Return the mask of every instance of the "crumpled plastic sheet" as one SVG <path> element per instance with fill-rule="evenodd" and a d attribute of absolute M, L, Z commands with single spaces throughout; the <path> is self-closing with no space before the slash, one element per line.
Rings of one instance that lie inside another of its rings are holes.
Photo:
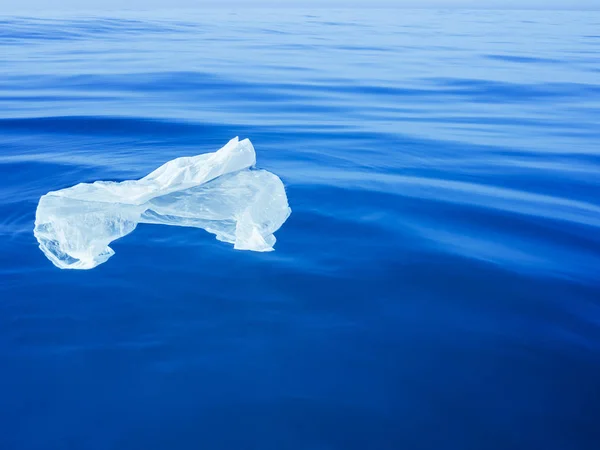
<path fill-rule="evenodd" d="M 241 141 L 236 137 L 216 152 L 171 160 L 141 179 L 118 182 L 102 181 L 83 183 L 64 189 L 50 192 L 41 197 L 36 212 L 34 234 L 42 251 L 53 264 L 62 269 L 91 269 L 107 261 L 114 253 L 108 244 L 134 231 L 139 223 L 158 224 L 201 228 L 215 235 L 218 240 L 232 244 L 237 250 L 272 251 L 276 240 L 273 232 L 279 229 L 291 213 L 283 183 L 278 176 L 268 171 L 252 169 L 257 159 L 254 148 L 248 138 Z"/>

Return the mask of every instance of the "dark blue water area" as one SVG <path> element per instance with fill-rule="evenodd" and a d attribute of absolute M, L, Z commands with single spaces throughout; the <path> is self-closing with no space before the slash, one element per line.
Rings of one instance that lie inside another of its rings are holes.
<path fill-rule="evenodd" d="M 192 449 L 322 450 L 337 449 L 600 449 L 600 20 L 600 13 L 258 9 L 228 10 L 58 14 L 29 13 L 0 19 L 0 442 L 1 450 Z M 32 231 L 40 195 L 85 181 L 138 179 L 172 158 L 215 151 L 235 136 L 251 139 L 257 151 L 257 165 L 282 177 L 293 213 L 278 233 L 274 253 L 239 252 L 200 229 L 141 224 L 133 233 L 111 244 L 116 255 L 93 270 L 59 270 L 40 251 Z"/>

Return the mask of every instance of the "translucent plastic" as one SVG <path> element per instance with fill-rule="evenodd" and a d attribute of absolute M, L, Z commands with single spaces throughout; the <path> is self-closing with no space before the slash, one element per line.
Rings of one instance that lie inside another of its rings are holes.
<path fill-rule="evenodd" d="M 142 179 L 119 182 L 97 182 L 79 185 L 42 195 L 37 208 L 34 234 L 42 251 L 60 269 L 91 269 L 109 259 L 115 253 L 108 245 L 115 240 L 132 232 L 138 223 L 161 224 L 201 228 L 215 235 L 218 240 L 233 244 L 237 250 L 271 251 L 275 242 L 274 234 L 291 214 L 283 184 L 277 176 L 267 171 L 251 169 L 256 160 L 254 148 L 248 139 L 240 141 L 236 137 L 217 152 L 175 159 L 166 163 Z"/>

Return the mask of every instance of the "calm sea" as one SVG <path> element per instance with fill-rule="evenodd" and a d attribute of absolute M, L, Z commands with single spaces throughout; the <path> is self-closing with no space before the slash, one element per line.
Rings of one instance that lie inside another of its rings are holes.
<path fill-rule="evenodd" d="M 599 449 L 600 433 L 600 12 L 549 12 L 256 9 L 3 16 L 0 21 L 0 448 L 4 450 L 228 450 Z M 112 246 L 116 256 L 92 271 L 59 271 L 43 256 L 31 231 L 40 195 L 84 181 L 138 179 L 170 159 L 217 150 L 235 135 L 253 140 L 260 167 L 276 173 L 284 181 L 293 213 L 278 233 L 275 253 L 238 252 L 202 230 L 144 225 Z"/>

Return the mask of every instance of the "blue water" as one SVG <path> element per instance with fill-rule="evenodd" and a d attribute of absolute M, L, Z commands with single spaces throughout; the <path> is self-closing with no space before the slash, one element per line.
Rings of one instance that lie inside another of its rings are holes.
<path fill-rule="evenodd" d="M 600 13 L 567 12 L 296 10 L 81 13 L 3 17 L 0 23 L 0 444 L 1 450 L 191 449 L 324 450 L 411 449 L 599 449 L 600 438 Z M 137 179 L 172 158 L 216 150 L 237 134 L 254 142 L 260 167 L 276 173 L 285 183 L 293 214 L 277 233 L 275 253 L 238 252 L 199 229 L 144 225 L 112 245 L 116 256 L 92 271 L 60 271 L 39 251 L 32 229 L 39 196 L 83 181 Z"/>

